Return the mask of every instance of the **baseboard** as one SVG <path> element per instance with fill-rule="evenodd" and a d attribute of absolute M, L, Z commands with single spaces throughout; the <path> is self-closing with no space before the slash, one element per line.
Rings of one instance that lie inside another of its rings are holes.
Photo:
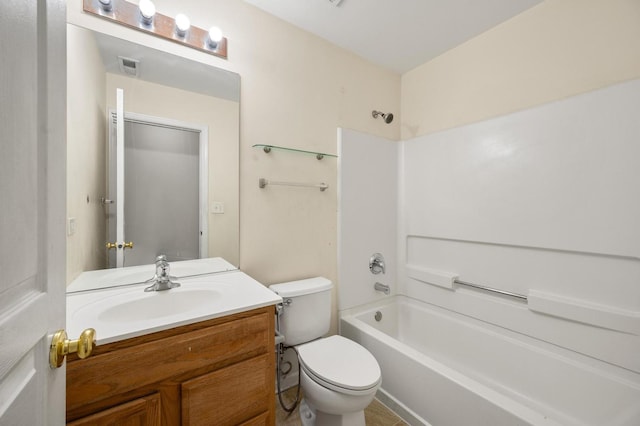
<path fill-rule="evenodd" d="M 430 426 L 432 425 L 423 419 L 414 412 L 390 395 L 382 389 L 379 389 L 376 394 L 377 399 L 405 421 L 407 423 L 412 426 Z"/>

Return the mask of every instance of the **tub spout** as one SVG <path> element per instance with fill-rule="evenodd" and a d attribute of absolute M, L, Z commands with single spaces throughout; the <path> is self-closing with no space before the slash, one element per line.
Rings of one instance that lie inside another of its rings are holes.
<path fill-rule="evenodd" d="M 385 295 L 389 295 L 390 293 L 390 287 L 387 285 L 383 284 L 379 282 L 377 282 L 374 284 L 374 288 L 376 291 L 380 291 L 384 293 Z"/>

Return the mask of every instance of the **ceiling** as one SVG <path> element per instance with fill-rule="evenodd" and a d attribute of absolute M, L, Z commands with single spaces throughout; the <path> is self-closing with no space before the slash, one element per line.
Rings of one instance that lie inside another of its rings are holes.
<path fill-rule="evenodd" d="M 416 67 L 537 4 L 543 0 L 311 0 L 244 0 L 249 3 L 298 27 L 317 35 L 374 63 L 399 73 L 404 73 Z"/>

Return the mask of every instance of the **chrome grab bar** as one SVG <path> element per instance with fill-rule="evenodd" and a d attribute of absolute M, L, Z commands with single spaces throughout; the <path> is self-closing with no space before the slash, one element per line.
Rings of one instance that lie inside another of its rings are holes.
<path fill-rule="evenodd" d="M 469 282 L 462 281 L 454 278 L 454 283 L 460 285 L 470 287 L 481 290 L 495 293 L 524 300 L 526 302 L 528 301 L 528 297 L 525 295 L 511 292 L 490 287 L 482 285 Z"/>

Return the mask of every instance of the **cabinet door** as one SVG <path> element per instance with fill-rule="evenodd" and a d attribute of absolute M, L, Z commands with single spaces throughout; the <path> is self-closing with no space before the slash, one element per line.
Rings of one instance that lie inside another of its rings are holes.
<path fill-rule="evenodd" d="M 182 422 L 183 426 L 210 425 L 224 426 L 229 425 L 237 425 L 257 417 L 273 408 L 268 406 L 274 402 L 272 397 L 275 393 L 271 359 L 272 354 L 266 354 L 230 366 L 182 383 Z"/>
<path fill-rule="evenodd" d="M 111 408 L 66 424 L 72 426 L 108 426 L 112 425 L 125 426 L 161 426 L 160 395 L 156 393 L 149 396 L 137 399 Z"/>

